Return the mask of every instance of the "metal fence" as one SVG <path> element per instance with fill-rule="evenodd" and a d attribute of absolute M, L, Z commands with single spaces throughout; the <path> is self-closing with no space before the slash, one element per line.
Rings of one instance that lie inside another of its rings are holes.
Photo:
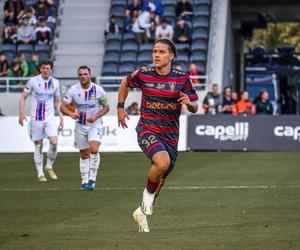
<path fill-rule="evenodd" d="M 21 92 L 23 89 L 27 81 L 31 77 L 0 77 L 0 92 Z M 96 84 L 100 85 L 107 91 L 116 91 L 118 88 L 122 80 L 126 76 L 100 76 L 92 78 Z M 193 83 L 193 85 L 197 91 L 207 91 L 208 89 L 209 80 L 207 75 L 202 76 L 193 76 L 189 77 L 193 80 L 195 79 L 199 81 Z M 70 86 L 74 84 L 79 79 L 75 78 L 57 78 L 61 83 L 61 93 L 64 94 Z"/>

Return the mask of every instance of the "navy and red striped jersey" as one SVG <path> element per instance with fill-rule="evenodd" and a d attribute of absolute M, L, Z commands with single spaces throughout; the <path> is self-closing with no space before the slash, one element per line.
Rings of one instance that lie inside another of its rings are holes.
<path fill-rule="evenodd" d="M 136 129 L 138 133 L 145 129 L 155 133 L 162 139 L 167 142 L 176 145 L 178 144 L 179 134 L 179 118 L 181 111 L 182 105 L 177 102 L 180 97 L 180 92 L 187 94 L 192 102 L 198 101 L 198 97 L 192 85 L 189 75 L 181 71 L 172 69 L 170 73 L 166 75 L 159 75 L 155 70 L 155 68 L 148 68 L 144 69 L 141 69 L 132 73 L 127 76 L 127 82 L 130 88 L 138 88 L 142 90 L 141 111 L 141 116 Z"/>

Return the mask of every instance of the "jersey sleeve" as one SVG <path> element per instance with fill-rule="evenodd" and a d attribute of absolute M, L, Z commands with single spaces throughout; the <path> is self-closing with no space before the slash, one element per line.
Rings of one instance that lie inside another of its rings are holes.
<path fill-rule="evenodd" d="M 190 78 L 188 74 L 186 77 L 186 80 L 184 84 L 183 91 L 184 94 L 188 95 L 191 101 L 194 102 L 198 100 L 198 97 L 194 88 L 192 85 L 191 79 Z"/>
<path fill-rule="evenodd" d="M 27 82 L 23 91 L 28 94 L 30 94 L 32 91 L 33 86 L 32 83 L 32 78 L 30 78 Z"/>
<path fill-rule="evenodd" d="M 130 88 L 141 88 L 140 83 L 139 77 L 137 76 L 139 76 L 139 72 L 141 71 L 138 70 L 136 71 L 135 71 L 127 76 L 127 83 Z"/>
<path fill-rule="evenodd" d="M 99 96 L 99 101 L 100 105 L 104 106 L 108 105 L 108 97 L 106 91 L 101 87 L 99 87 L 99 92 L 98 90 Z"/>
<path fill-rule="evenodd" d="M 73 88 L 70 88 L 64 96 L 63 101 L 64 103 L 68 104 L 72 103 L 73 99 Z"/>

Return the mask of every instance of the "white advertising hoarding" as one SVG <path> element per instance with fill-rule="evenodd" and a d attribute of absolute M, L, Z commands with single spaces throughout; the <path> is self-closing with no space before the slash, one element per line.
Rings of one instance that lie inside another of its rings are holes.
<path fill-rule="evenodd" d="M 138 146 L 135 128 L 139 118 L 138 116 L 130 116 L 130 120 L 127 121 L 128 127 L 126 130 L 118 127 L 116 116 L 105 116 L 103 119 L 103 135 L 100 150 L 102 152 L 137 152 L 141 151 L 140 147 Z M 30 139 L 29 132 L 29 117 L 27 117 L 27 121 L 23 127 L 18 124 L 18 117 L 0 117 L 0 136 L 1 140 L 0 145 L 0 153 L 29 152 L 34 152 L 34 147 Z M 75 122 L 70 117 L 64 116 L 64 129 L 59 133 L 58 144 L 58 152 L 75 152 L 79 151 L 74 146 L 74 132 Z M 184 152 L 187 148 L 187 118 L 185 114 L 180 117 L 180 136 L 178 149 Z M 44 151 L 48 151 L 48 140 L 44 140 Z"/>

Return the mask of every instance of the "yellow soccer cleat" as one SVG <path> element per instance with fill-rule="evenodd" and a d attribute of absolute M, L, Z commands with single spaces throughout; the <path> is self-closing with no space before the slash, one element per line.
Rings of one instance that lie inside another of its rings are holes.
<path fill-rule="evenodd" d="M 45 169 L 48 173 L 49 177 L 53 180 L 57 180 L 58 178 L 56 174 L 53 169 L 52 169 L 45 167 Z"/>
<path fill-rule="evenodd" d="M 47 178 L 46 180 L 45 176 L 39 176 L 38 179 L 39 182 L 47 182 Z"/>

